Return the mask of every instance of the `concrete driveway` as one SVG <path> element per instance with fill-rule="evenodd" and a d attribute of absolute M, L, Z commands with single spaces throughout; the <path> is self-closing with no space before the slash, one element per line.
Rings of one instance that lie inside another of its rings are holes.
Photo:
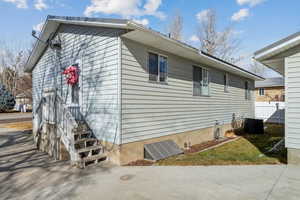
<path fill-rule="evenodd" d="M 300 200 L 300 177 L 299 169 L 291 168 L 284 165 L 260 166 L 243 166 L 179 167 L 120 167 L 112 166 L 106 163 L 95 167 L 92 167 L 82 170 L 70 167 L 67 162 L 59 162 L 51 160 L 46 154 L 36 151 L 32 143 L 31 135 L 6 129 L 0 130 L 0 199 L 20 199 L 24 200 L 43 199 L 64 199 L 97 200 L 104 199 L 141 200 L 156 199 L 160 200 L 183 199 L 194 200 L 192 199 L 215 200 L 271 200 Z"/>
<path fill-rule="evenodd" d="M 16 112 L 14 113 L 0 113 L 0 123 L 7 123 L 14 122 L 31 121 L 32 119 L 32 113 L 24 113 Z"/>

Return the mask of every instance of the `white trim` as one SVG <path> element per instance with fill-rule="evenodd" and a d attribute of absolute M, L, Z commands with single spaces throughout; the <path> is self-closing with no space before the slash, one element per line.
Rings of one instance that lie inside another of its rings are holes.
<path fill-rule="evenodd" d="M 210 69 L 206 67 L 202 67 L 198 65 L 192 65 L 192 70 L 193 82 L 192 80 L 193 85 L 192 88 L 193 86 L 192 95 L 194 97 L 210 97 L 210 91 L 211 93 L 210 89 L 211 91 L 210 84 L 211 80 L 210 80 L 211 78 L 210 73 Z M 204 80 L 203 79 L 203 70 L 206 70 L 207 72 L 208 78 L 207 76 L 208 82 L 208 95 L 203 94 L 202 91 L 202 82 L 201 84 L 200 82 L 200 87 L 200 95 L 194 95 L 194 67 L 197 67 L 201 69 L 201 73 L 202 77 L 201 78 L 201 82 Z"/>
<path fill-rule="evenodd" d="M 250 84 L 251 83 L 247 80 L 244 81 L 244 86 L 246 86 L 245 83 L 247 83 L 247 90 L 246 87 L 244 88 L 245 94 L 245 100 L 251 100 L 252 96 L 251 93 Z"/>
<path fill-rule="evenodd" d="M 200 60 L 201 58 L 208 62 L 211 62 L 210 66 L 219 65 L 219 66 L 214 68 L 222 68 L 227 71 L 233 73 L 256 80 L 262 80 L 264 79 L 251 73 L 237 68 L 225 63 L 212 58 L 206 55 L 199 53 L 198 49 L 195 48 L 162 35 L 159 33 L 137 24 L 129 20 L 127 23 L 108 23 L 96 21 L 93 22 L 89 21 L 64 20 L 60 19 L 48 19 L 45 24 L 41 35 L 42 39 L 47 39 L 47 38 L 51 32 L 55 32 L 60 24 L 73 24 L 85 26 L 108 27 L 115 28 L 119 28 L 127 30 L 138 31 L 138 34 L 143 34 L 147 33 L 152 34 L 153 37 L 157 37 L 175 45 L 179 48 L 182 48 L 182 50 L 186 50 L 190 54 L 190 58 L 186 57 L 188 59 L 196 60 L 200 62 L 205 62 Z M 25 68 L 26 72 L 31 72 L 36 62 L 40 57 L 45 48 L 42 43 L 36 43 L 33 52 L 30 56 Z M 126 38 L 126 33 L 122 36 Z"/>
<path fill-rule="evenodd" d="M 225 77 L 226 84 L 225 82 L 224 87 L 224 91 L 225 93 L 229 93 L 229 84 L 230 86 L 229 82 L 230 78 L 229 79 L 229 74 L 228 73 L 224 73 Z"/>
<path fill-rule="evenodd" d="M 259 96 L 265 96 L 265 88 L 261 87 L 260 89 L 259 87 L 258 93 L 259 91 Z M 263 92 L 262 93 L 264 94 L 261 94 L 261 92 L 262 90 Z"/>
<path fill-rule="evenodd" d="M 246 72 L 237 68 L 220 61 L 219 61 L 201 53 L 201 51 L 199 54 L 199 50 L 193 47 L 190 47 L 184 44 L 172 39 L 167 37 L 168 36 L 163 36 L 160 34 L 154 31 L 148 29 L 131 21 L 127 22 L 128 26 L 135 30 L 139 30 L 145 32 L 151 33 L 170 42 L 171 42 L 176 45 L 186 49 L 188 51 L 192 51 L 192 52 L 197 54 L 197 56 L 202 57 L 215 63 L 217 63 L 223 66 L 225 66 L 236 72 L 238 72 L 244 76 L 245 76 L 254 80 L 264 80 L 264 79 L 258 76 L 256 76 L 248 72 Z M 225 68 L 224 70 L 226 70 Z"/>
<path fill-rule="evenodd" d="M 117 23 L 108 23 L 96 21 L 92 22 L 93 21 L 79 21 L 71 20 L 55 19 L 50 19 L 47 21 L 59 22 L 57 23 L 65 24 L 82 25 L 87 26 L 104 27 L 121 28 L 126 28 L 127 26 L 127 24 Z"/>
<path fill-rule="evenodd" d="M 169 67 L 168 56 L 157 52 L 156 51 L 148 50 L 147 51 L 147 66 L 148 76 L 149 74 L 148 79 L 148 81 L 155 83 L 158 83 L 167 84 L 168 82 Z M 149 56 L 150 52 L 152 54 L 156 54 L 158 57 L 158 74 L 156 80 L 157 81 L 150 80 L 149 62 Z M 160 59 L 161 57 L 165 57 L 167 62 L 167 74 L 165 80 L 166 81 L 160 81 Z"/>
<path fill-rule="evenodd" d="M 247 72 L 244 71 L 237 68 L 233 67 L 230 65 L 217 60 L 205 55 L 200 53 L 199 55 L 202 56 L 211 61 L 222 65 L 235 71 L 240 73 L 240 75 L 245 77 L 245 76 L 249 78 L 251 77 L 251 79 L 258 81 L 264 80 L 264 78 L 260 78 L 259 76 L 252 75 L 251 73 Z M 226 69 L 222 69 L 225 71 L 226 71 Z M 232 71 L 231 73 L 233 73 Z M 244 75 L 241 75 L 242 74 Z"/>
<path fill-rule="evenodd" d="M 299 44 L 300 44 L 300 36 L 299 36 L 297 37 L 296 37 L 283 43 L 276 46 L 270 49 L 264 51 L 254 56 L 254 59 L 260 61 L 261 61 L 268 58 L 269 57 L 274 55 L 275 54 L 279 53 L 284 50 L 286 50 L 295 46 Z M 294 44 L 295 43 L 297 44 Z"/>
<path fill-rule="evenodd" d="M 117 88 L 118 100 L 117 98 L 118 104 L 118 113 L 119 111 L 118 120 L 118 129 L 119 140 L 119 144 L 122 144 L 122 41 L 120 37 L 118 35 L 118 66 L 117 79 L 118 83 Z"/>

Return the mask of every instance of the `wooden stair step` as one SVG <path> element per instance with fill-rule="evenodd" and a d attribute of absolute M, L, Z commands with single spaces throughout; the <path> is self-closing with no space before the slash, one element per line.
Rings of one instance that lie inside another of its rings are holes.
<path fill-rule="evenodd" d="M 87 148 L 79 149 L 77 152 L 77 153 L 81 153 L 88 152 L 92 150 L 101 150 L 102 148 L 102 146 L 98 145 L 97 146 L 85 147 Z"/>
<path fill-rule="evenodd" d="M 81 138 L 83 139 L 79 139 L 75 141 L 75 144 L 77 144 L 85 142 L 90 142 L 95 141 L 96 143 L 97 139 L 95 138 Z"/>
<path fill-rule="evenodd" d="M 74 135 L 85 135 L 93 133 L 90 131 L 82 131 L 84 132 L 80 131 L 76 131 L 78 132 L 74 132 Z"/>
<path fill-rule="evenodd" d="M 102 159 L 107 157 L 107 155 L 103 153 L 102 153 L 98 155 L 89 156 L 82 159 L 84 162 L 89 162 L 90 161 Z"/>

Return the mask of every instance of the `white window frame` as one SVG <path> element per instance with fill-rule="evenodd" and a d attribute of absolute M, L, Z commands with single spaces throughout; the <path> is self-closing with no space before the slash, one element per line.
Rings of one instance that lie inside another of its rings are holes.
<path fill-rule="evenodd" d="M 259 88 L 259 96 L 265 96 L 265 88 Z M 262 91 L 264 92 L 261 92 Z"/>
<path fill-rule="evenodd" d="M 194 65 L 192 66 L 193 68 L 193 75 L 194 73 L 194 67 L 197 67 L 201 69 L 201 76 L 202 74 L 200 85 L 200 95 L 195 95 L 194 89 L 195 91 L 194 84 L 193 87 L 193 96 L 203 96 L 210 97 L 210 70 L 208 68 L 199 66 L 198 65 Z M 205 70 L 207 71 L 208 89 L 208 94 L 203 94 L 203 83 L 204 77 L 203 79 L 204 74 L 203 71 Z M 194 80 L 193 81 L 194 83 Z"/>
<path fill-rule="evenodd" d="M 245 87 L 245 99 L 247 100 L 251 100 L 251 93 L 250 86 L 250 82 L 248 80 L 243 82 L 245 83 L 243 84 L 247 83 L 248 88 L 246 89 Z"/>
<path fill-rule="evenodd" d="M 149 77 L 148 75 L 148 80 L 149 82 L 160 83 L 167 83 L 168 81 L 169 64 L 168 60 L 168 56 L 154 51 L 148 51 L 147 54 L 147 67 L 148 73 Z M 150 52 L 152 54 L 156 54 L 158 57 L 158 74 L 156 80 L 157 81 L 151 80 L 150 81 L 150 77 L 149 62 L 149 58 L 150 60 L 149 56 Z M 160 63 L 161 57 L 165 57 L 166 58 L 167 66 L 166 76 L 165 81 L 160 81 Z"/>
<path fill-rule="evenodd" d="M 224 81 L 225 79 L 226 83 L 224 83 L 224 92 L 228 93 L 229 91 L 229 75 L 230 74 L 226 73 L 224 74 L 225 78 Z"/>

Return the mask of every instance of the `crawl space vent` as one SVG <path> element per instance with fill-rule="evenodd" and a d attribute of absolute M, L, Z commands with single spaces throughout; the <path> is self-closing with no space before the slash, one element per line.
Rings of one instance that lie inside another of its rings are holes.
<path fill-rule="evenodd" d="M 177 145 L 174 141 L 170 140 L 165 140 L 167 141 L 163 141 L 144 145 L 144 155 L 145 159 L 154 160 L 156 161 L 159 160 L 172 156 L 180 154 L 184 153 L 183 152 Z"/>

